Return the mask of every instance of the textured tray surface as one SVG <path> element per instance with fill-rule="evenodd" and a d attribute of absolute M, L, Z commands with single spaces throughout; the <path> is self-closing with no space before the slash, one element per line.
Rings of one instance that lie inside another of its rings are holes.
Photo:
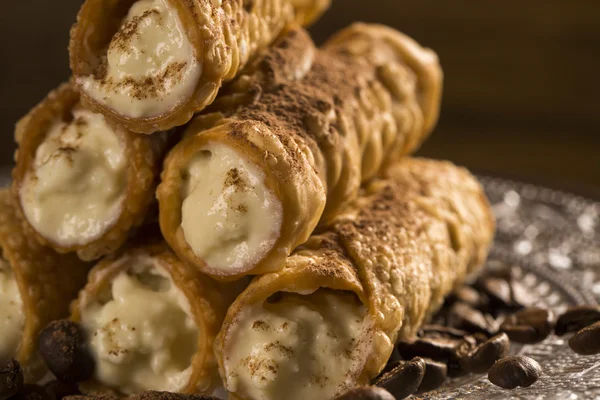
<path fill-rule="evenodd" d="M 600 202 L 566 193 L 533 185 L 484 176 L 480 176 L 498 219 L 498 230 L 489 263 L 499 262 L 517 265 L 521 283 L 535 296 L 537 304 L 548 306 L 558 312 L 570 305 L 595 303 L 600 302 Z M 470 376 L 452 381 L 439 390 L 423 395 L 423 399 L 581 399 L 600 399 L 600 356 L 580 356 L 571 351 L 567 344 L 568 336 L 561 338 L 551 336 L 541 344 L 513 347 L 514 352 L 530 356 L 540 363 L 544 371 L 542 378 L 533 386 L 509 391 L 494 386 L 483 376 Z"/>

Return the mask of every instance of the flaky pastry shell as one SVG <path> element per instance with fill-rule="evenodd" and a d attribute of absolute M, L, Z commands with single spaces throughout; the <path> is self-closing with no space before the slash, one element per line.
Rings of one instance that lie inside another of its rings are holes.
<path fill-rule="evenodd" d="M 27 381 L 35 382 L 45 371 L 45 365 L 37 352 L 39 333 L 50 321 L 68 316 L 70 302 L 76 298 L 78 291 L 84 286 L 90 265 L 81 261 L 74 255 L 61 255 L 37 242 L 34 237 L 28 234 L 25 223 L 19 217 L 9 189 L 3 188 L 0 192 L 0 247 L 3 257 L 10 265 L 17 282 L 23 304 L 24 324 L 23 334 L 15 356 L 23 367 Z"/>
<path fill-rule="evenodd" d="M 76 252 L 82 260 L 94 260 L 117 249 L 124 244 L 134 229 L 143 223 L 154 201 L 154 194 L 160 171 L 161 161 L 167 146 L 167 136 L 163 131 L 150 135 L 137 135 L 115 124 L 110 124 L 125 149 L 127 164 L 127 185 L 119 217 L 103 235 L 87 243 L 65 246 L 46 237 L 38 232 L 28 223 L 30 230 L 42 244 L 49 246 L 61 253 Z M 27 174 L 34 163 L 37 149 L 44 140 L 52 123 L 59 119 L 67 120 L 71 119 L 71 110 L 79 104 L 80 96 L 70 81 L 59 86 L 17 123 L 15 137 L 18 147 L 15 155 L 16 165 L 12 173 L 13 181 L 12 188 L 20 214 L 24 216 L 20 192 Z"/>
<path fill-rule="evenodd" d="M 386 171 L 385 178 L 377 180 L 366 186 L 357 200 L 338 216 L 331 228 L 320 234 L 315 234 L 286 260 L 283 270 L 256 277 L 230 308 L 216 342 L 215 349 L 223 379 L 226 382 L 224 363 L 228 356 L 228 341 L 241 315 L 250 308 L 262 303 L 277 292 L 311 293 L 321 288 L 354 293 L 367 308 L 374 329 L 372 349 L 361 355 L 364 365 L 359 375 L 349 382 L 349 386 L 366 384 L 384 368 L 398 338 L 409 338 L 415 335 L 422 323 L 442 305 L 445 296 L 460 285 L 483 265 L 493 238 L 494 222 L 491 209 L 479 184 L 468 172 L 449 163 L 422 159 L 406 159 Z M 232 399 L 242 398 L 234 393 Z"/>
<path fill-rule="evenodd" d="M 204 112 L 195 117 L 184 133 L 185 138 L 168 154 L 157 193 L 159 202 L 161 229 L 167 241 L 180 257 L 217 279 L 234 279 L 240 276 L 260 274 L 279 269 L 292 250 L 307 240 L 320 223 L 321 228 L 328 227 L 338 212 L 357 197 L 361 183 L 371 179 L 388 164 L 414 151 L 427 136 L 437 118 L 441 93 L 442 75 L 435 53 L 419 46 L 413 40 L 394 30 L 376 25 L 354 25 L 342 32 L 321 50 L 316 50 L 307 32 L 300 28 L 291 29 L 231 84 L 223 88 L 222 95 Z M 229 273 L 214 270 L 195 254 L 186 242 L 181 228 L 182 176 L 193 155 L 209 142 L 225 144 L 256 164 L 266 175 L 266 184 L 281 201 L 284 221 L 275 245 L 260 261 L 246 270 Z"/>
<path fill-rule="evenodd" d="M 295 9 L 291 0 L 168 0 L 177 10 L 188 38 L 194 47 L 197 59 L 202 65 L 202 74 L 191 96 L 180 101 L 174 108 L 158 116 L 134 118 L 97 102 L 82 90 L 82 99 L 89 107 L 135 132 L 150 133 L 183 125 L 191 119 L 194 114 L 213 102 L 222 83 L 233 79 L 246 64 L 276 38 L 288 23 L 293 22 L 297 15 L 299 22 L 310 23 L 330 5 L 328 0 L 297 3 Z M 76 79 L 94 74 L 99 64 L 102 55 L 134 0 L 87 0 L 80 9 L 76 24 L 72 29 L 69 49 L 71 68 Z"/>
<path fill-rule="evenodd" d="M 128 270 L 136 257 L 150 257 L 167 272 L 176 286 L 185 296 L 189 303 L 194 320 L 198 327 L 199 334 L 197 351 L 192 356 L 192 373 L 183 393 L 209 393 L 221 384 L 217 371 L 216 360 L 213 353 L 214 339 L 220 328 L 227 308 L 246 284 L 242 282 L 221 285 L 182 262 L 168 247 L 165 243 L 152 237 L 147 244 L 143 244 L 141 239 L 124 249 L 101 260 L 90 272 L 87 283 L 71 306 L 71 319 L 77 322 L 81 321 L 81 314 L 87 304 L 95 299 L 112 281 L 120 273 Z M 80 384 L 81 391 L 88 394 L 113 393 L 121 396 L 117 388 L 108 388 L 93 379 Z"/>

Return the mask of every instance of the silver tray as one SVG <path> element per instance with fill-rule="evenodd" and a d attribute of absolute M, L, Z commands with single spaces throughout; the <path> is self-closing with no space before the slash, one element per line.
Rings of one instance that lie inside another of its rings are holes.
<path fill-rule="evenodd" d="M 571 305 L 600 303 L 600 202 L 571 194 L 534 185 L 484 176 L 478 176 L 485 188 L 497 218 L 497 232 L 493 248 L 488 262 L 516 265 L 520 282 L 534 295 L 536 304 L 550 307 L 557 312 Z M 540 380 L 530 387 L 507 391 L 492 385 L 485 376 L 473 375 L 450 381 L 439 390 L 419 396 L 423 399 L 563 399 L 567 400 L 590 399 L 600 399 L 600 356 L 580 356 L 570 350 L 565 338 L 551 336 L 541 344 L 513 347 L 513 352 L 529 356 L 538 361 L 543 368 L 544 374 Z"/>
<path fill-rule="evenodd" d="M 479 176 L 496 214 L 498 227 L 495 242 L 488 263 L 507 263 L 517 266 L 516 270 L 522 284 L 533 294 L 537 304 L 547 306 L 558 312 L 571 305 L 586 304 L 596 304 L 600 302 L 600 202 L 571 194 L 529 184 L 485 176 Z M 579 356 L 570 350 L 565 339 L 552 336 L 540 344 L 514 347 L 512 352 L 531 356 L 541 364 L 544 374 L 540 380 L 530 387 L 508 391 L 492 385 L 485 376 L 472 375 L 449 381 L 446 385 L 435 391 L 420 395 L 420 399 L 487 399 L 531 399 L 600 400 L 600 356 Z M 10 184 L 10 169 L 0 167 L 0 187 Z"/>

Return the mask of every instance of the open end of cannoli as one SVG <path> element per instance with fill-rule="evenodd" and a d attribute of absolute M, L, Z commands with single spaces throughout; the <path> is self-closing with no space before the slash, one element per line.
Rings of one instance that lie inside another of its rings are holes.
<path fill-rule="evenodd" d="M 266 184 L 266 177 L 263 170 L 235 150 L 225 145 L 217 143 L 208 143 L 197 152 L 183 172 L 181 226 L 185 240 L 195 255 L 206 263 L 206 268 L 211 274 L 225 276 L 244 272 L 250 269 L 270 251 L 279 236 L 282 223 L 283 214 L 281 202 Z"/>
<path fill-rule="evenodd" d="M 15 356 L 23 333 L 25 319 L 22 300 L 16 279 L 8 262 L 0 256 L 0 365 L 4 365 L 9 359 Z"/>
<path fill-rule="evenodd" d="M 92 45 L 92 54 L 84 54 L 86 50 L 80 49 L 76 54 L 88 57 L 87 63 L 76 63 L 75 70 L 78 84 L 86 94 L 97 102 L 124 116 L 134 118 L 151 118 L 167 113 L 191 97 L 195 90 L 202 71 L 202 64 L 197 60 L 195 47 L 189 38 L 177 7 L 169 0 L 139 0 L 134 2 L 128 1 L 117 3 L 128 3 L 131 7 L 127 9 L 121 5 L 101 10 L 90 10 L 88 15 L 81 15 L 77 29 L 91 30 L 89 37 L 84 34 L 82 40 L 90 43 L 75 43 L 75 46 Z M 106 2 L 96 1 L 86 7 L 104 8 Z M 94 29 L 106 30 L 100 39 Z M 96 21 L 86 21 L 94 11 Z"/>
<path fill-rule="evenodd" d="M 244 309 L 228 336 L 223 357 L 226 389 L 246 399 L 324 399 L 333 398 L 348 387 L 354 385 L 365 363 L 365 355 L 372 344 L 372 331 L 366 308 L 353 293 L 321 289 L 309 295 L 278 292 L 261 304 Z"/>
<path fill-rule="evenodd" d="M 181 391 L 188 385 L 192 371 L 192 356 L 197 352 L 199 331 L 192 314 L 188 300 L 172 280 L 169 274 L 150 257 L 139 256 L 132 259 L 128 270 L 118 273 L 110 282 L 94 299 L 89 299 L 81 311 L 81 322 L 86 332 L 92 353 L 96 361 L 95 378 L 100 384 L 116 389 L 125 394 L 139 393 L 146 390 Z"/>
<path fill-rule="evenodd" d="M 124 145 L 118 135 L 106 122 L 103 116 L 75 106 L 69 115 L 62 119 L 57 119 L 50 123 L 46 134 L 36 150 L 34 159 L 25 176 L 20 189 L 20 200 L 25 216 L 36 231 L 47 239 L 63 247 L 86 244 L 102 236 L 119 218 L 126 192 L 127 180 L 127 163 Z"/>

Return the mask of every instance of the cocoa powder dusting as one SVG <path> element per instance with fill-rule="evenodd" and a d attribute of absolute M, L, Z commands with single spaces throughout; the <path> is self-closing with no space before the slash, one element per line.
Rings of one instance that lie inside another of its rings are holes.
<path fill-rule="evenodd" d="M 291 32 L 266 53 L 249 74 L 238 79 L 243 79 L 255 94 L 249 102 L 224 111 L 234 120 L 241 123 L 258 122 L 265 125 L 289 151 L 285 154 L 293 170 L 300 170 L 307 150 L 320 157 L 317 153 L 333 151 L 343 144 L 345 133 L 340 120 L 351 114 L 356 91 L 360 91 L 376 78 L 375 68 L 366 63 L 360 62 L 356 57 L 341 53 L 330 53 L 314 49 L 314 58 L 312 66 L 303 78 L 299 79 L 295 75 L 306 62 L 307 49 L 315 48 L 313 42 L 304 32 L 297 30 Z M 232 129 L 229 134 L 237 140 L 245 139 L 243 130 Z M 326 168 L 317 161 L 313 167 L 317 173 L 325 178 Z M 301 178 L 303 174 L 292 174 L 276 177 L 282 181 Z M 232 85 L 223 87 L 222 94 L 235 93 L 235 81 Z"/>
<path fill-rule="evenodd" d="M 141 100 L 150 98 L 155 99 L 160 98 L 164 93 L 165 82 L 178 83 L 183 79 L 185 72 L 188 63 L 184 61 L 171 63 L 162 71 L 157 74 L 138 78 L 128 77 L 118 80 L 108 75 L 108 60 L 106 55 L 104 55 L 93 73 L 95 77 L 106 90 L 116 92 L 127 88 L 131 97 L 137 100 Z M 132 55 L 134 44 L 132 42 L 141 35 L 140 28 L 149 17 L 158 19 L 155 21 L 148 21 L 152 24 L 162 24 L 162 16 L 158 9 L 152 9 L 130 19 L 122 26 L 113 37 L 106 53 L 110 50 L 117 51 L 121 54 L 126 55 Z"/>

